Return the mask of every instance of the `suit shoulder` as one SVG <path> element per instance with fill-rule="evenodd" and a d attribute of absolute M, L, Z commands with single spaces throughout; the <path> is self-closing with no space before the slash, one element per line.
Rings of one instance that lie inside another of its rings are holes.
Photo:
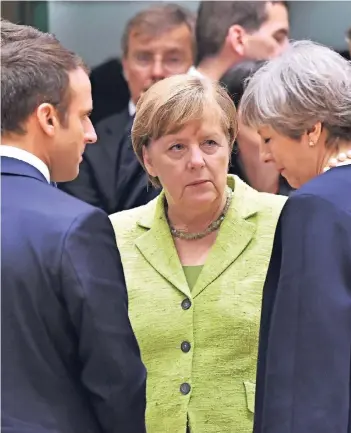
<path fill-rule="evenodd" d="M 108 222 L 108 216 L 102 210 L 80 200 L 68 194 L 61 190 L 57 189 L 52 192 L 49 200 L 42 200 L 38 202 L 36 209 L 39 209 L 46 221 L 55 220 L 57 221 L 57 228 L 61 228 L 62 231 L 68 230 L 72 223 L 81 221 L 92 218 L 104 217 Z"/>
<path fill-rule="evenodd" d="M 136 225 L 140 218 L 146 214 L 144 213 L 154 213 L 158 197 L 157 197 L 145 205 L 141 206 L 131 209 L 115 213 L 109 216 L 111 222 L 113 226 L 123 227 L 125 228 L 129 227 L 130 228 Z"/>
<path fill-rule="evenodd" d="M 332 205 L 337 209 L 348 211 L 351 205 L 350 193 L 351 187 L 351 166 L 345 166 L 332 169 L 325 173 L 316 177 L 308 182 L 290 196 L 295 202 L 298 200 L 302 200 L 308 196 L 315 205 L 323 201 L 327 202 Z"/>
<path fill-rule="evenodd" d="M 272 209 L 281 210 L 285 204 L 288 198 L 288 197 L 284 196 L 271 194 L 269 193 L 257 192 L 258 196 L 258 200 L 262 208 L 262 210 L 268 210 Z"/>
<path fill-rule="evenodd" d="M 261 215 L 274 215 L 278 218 L 287 200 L 287 197 L 268 193 L 260 192 L 257 191 L 238 178 L 235 177 L 235 191 L 234 195 L 237 196 L 238 207 L 251 207 Z M 250 213 L 249 208 L 246 213 Z"/>
<path fill-rule="evenodd" d="M 115 128 L 120 128 L 122 124 L 123 125 L 126 125 L 128 121 L 129 116 L 127 110 L 124 110 L 120 112 L 112 115 L 100 121 L 96 124 L 95 129 L 97 133 L 102 133 L 110 131 L 112 132 Z"/>

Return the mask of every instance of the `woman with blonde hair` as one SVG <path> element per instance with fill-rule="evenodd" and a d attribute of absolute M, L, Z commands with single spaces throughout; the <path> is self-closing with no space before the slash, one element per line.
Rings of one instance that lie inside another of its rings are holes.
<path fill-rule="evenodd" d="M 292 186 L 300 189 L 291 195 L 283 209 L 277 229 L 272 256 L 264 290 L 260 341 L 254 433 L 351 433 L 351 63 L 329 48 L 307 41 L 294 42 L 282 56 L 267 63 L 250 80 L 241 102 L 242 121 L 257 130 L 262 138 L 261 153 L 266 161 L 274 162 L 279 170 Z"/>
<path fill-rule="evenodd" d="M 149 89 L 139 100 L 132 132 L 132 141 L 135 152 L 153 184 L 164 188 L 160 196 L 145 206 L 115 214 L 111 216 L 122 261 L 129 295 L 129 308 L 130 318 L 140 346 L 143 360 L 148 370 L 147 397 L 147 432 L 155 433 L 251 433 L 253 424 L 254 397 L 261 295 L 270 255 L 277 221 L 285 198 L 255 191 L 235 176 L 227 176 L 230 154 L 237 131 L 236 111 L 233 104 L 223 87 L 204 79 L 183 74 L 160 81 Z"/>

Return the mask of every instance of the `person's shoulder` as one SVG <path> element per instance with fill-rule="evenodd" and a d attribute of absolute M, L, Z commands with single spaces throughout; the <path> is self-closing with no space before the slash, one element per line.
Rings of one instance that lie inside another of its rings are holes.
<path fill-rule="evenodd" d="M 96 134 L 98 138 L 96 143 L 88 143 L 83 154 L 83 159 L 87 160 L 93 165 L 101 161 L 95 157 L 98 155 L 104 154 L 106 148 L 117 146 L 120 138 L 122 137 L 130 119 L 127 108 L 126 109 L 116 114 L 114 114 L 100 121 L 94 126 Z"/>
<path fill-rule="evenodd" d="M 345 210 L 350 209 L 351 203 L 351 165 L 329 170 L 328 172 L 318 176 L 309 181 L 296 191 L 291 194 L 291 198 L 295 202 L 305 201 L 308 199 L 311 204 L 317 205 L 322 202 L 329 203 L 330 206 L 336 209 Z"/>
<path fill-rule="evenodd" d="M 127 210 L 115 213 L 109 216 L 110 220 L 115 231 L 121 233 L 130 231 L 134 229 L 139 226 L 143 226 L 147 228 L 150 228 L 153 222 L 159 197 L 156 197 L 148 203 L 142 206 Z"/>
<path fill-rule="evenodd" d="M 98 122 L 95 126 L 95 130 L 98 135 L 102 133 L 108 133 L 112 134 L 117 128 L 117 130 L 127 125 L 129 118 L 128 108 L 127 108 L 119 112 L 111 115 L 105 118 Z"/>
<path fill-rule="evenodd" d="M 93 206 L 66 193 L 63 191 L 56 188 L 52 191 L 48 200 L 43 200 L 40 207 L 43 216 L 47 223 L 54 221 L 57 228 L 64 232 L 68 231 L 71 228 L 87 220 L 101 220 L 105 219 L 108 223 L 108 217 L 106 213 L 100 209 Z"/>
<path fill-rule="evenodd" d="M 55 244 L 55 250 L 60 251 L 67 240 L 83 231 L 92 232 L 104 229 L 109 229 L 113 237 L 112 226 L 105 212 L 73 197 L 54 187 L 37 182 L 35 190 L 25 196 L 21 193 L 16 201 L 9 202 L 7 199 L 3 213 L 3 224 L 6 235 L 7 242 L 13 245 L 15 249 L 24 244 L 41 244 L 44 239 L 43 249 L 52 252 L 51 246 Z"/>
<path fill-rule="evenodd" d="M 259 192 L 251 187 L 239 178 L 236 176 L 231 176 L 234 180 L 235 184 L 234 195 L 239 206 L 243 209 L 247 209 L 246 213 L 250 213 L 250 208 L 252 213 L 257 213 L 263 215 L 270 215 L 278 218 L 287 200 L 287 197 L 279 195 L 270 194 L 270 193 Z"/>

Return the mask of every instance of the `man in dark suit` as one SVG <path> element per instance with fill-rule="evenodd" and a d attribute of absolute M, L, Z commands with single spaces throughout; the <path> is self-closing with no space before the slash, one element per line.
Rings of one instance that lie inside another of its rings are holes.
<path fill-rule="evenodd" d="M 128 318 L 128 304 L 123 271 L 112 228 L 105 213 L 58 190 L 52 183 L 72 179 L 78 174 L 79 164 L 86 143 L 96 141 L 96 135 L 89 118 L 92 107 L 90 82 L 84 65 L 79 58 L 62 47 L 53 36 L 42 34 L 30 39 L 22 27 L 23 40 L 9 41 L 2 40 L 1 59 L 1 105 L 2 143 L 0 147 L 2 196 L 1 248 L 2 264 L 1 276 L 2 294 L 1 310 L 2 320 L 1 388 L 2 406 L 2 431 L 8 433 L 145 433 L 145 369 L 141 361 L 139 349 Z"/>
<path fill-rule="evenodd" d="M 324 175 L 317 177 L 292 194 L 282 212 L 277 228 L 272 255 L 264 288 L 261 323 L 257 378 L 254 433 L 351 433 L 351 427 L 351 210 L 351 165 L 332 169 Z"/>
<path fill-rule="evenodd" d="M 98 140 L 97 146 L 88 145 L 84 153 L 79 175 L 74 181 L 59 184 L 59 188 L 78 198 L 104 210 L 109 214 L 143 205 L 155 197 L 160 192 L 149 185 L 145 172 L 134 154 L 131 141 L 131 129 L 135 112 L 135 106 L 140 96 L 144 92 L 156 82 L 172 75 L 186 73 L 193 63 L 194 49 L 193 29 L 195 20 L 192 14 L 177 4 L 165 4 L 151 7 L 139 13 L 127 24 L 122 41 L 123 57 L 122 61 L 124 73 L 129 87 L 131 98 L 128 108 L 121 112 L 105 119 L 97 124 L 96 129 Z"/>

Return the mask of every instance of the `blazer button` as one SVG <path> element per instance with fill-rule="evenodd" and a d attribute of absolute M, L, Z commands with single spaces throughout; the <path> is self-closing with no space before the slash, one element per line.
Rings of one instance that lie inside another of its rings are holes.
<path fill-rule="evenodd" d="M 190 394 L 189 393 L 191 389 L 191 388 L 190 384 L 186 383 L 182 383 L 180 387 L 180 392 L 184 395 Z"/>
<path fill-rule="evenodd" d="M 191 306 L 191 301 L 187 298 L 183 300 L 181 304 L 181 305 L 184 310 L 188 310 Z"/>
<path fill-rule="evenodd" d="M 191 348 L 191 344 L 189 342 L 185 341 L 184 340 L 181 344 L 181 349 L 184 353 L 188 353 L 189 352 Z"/>

